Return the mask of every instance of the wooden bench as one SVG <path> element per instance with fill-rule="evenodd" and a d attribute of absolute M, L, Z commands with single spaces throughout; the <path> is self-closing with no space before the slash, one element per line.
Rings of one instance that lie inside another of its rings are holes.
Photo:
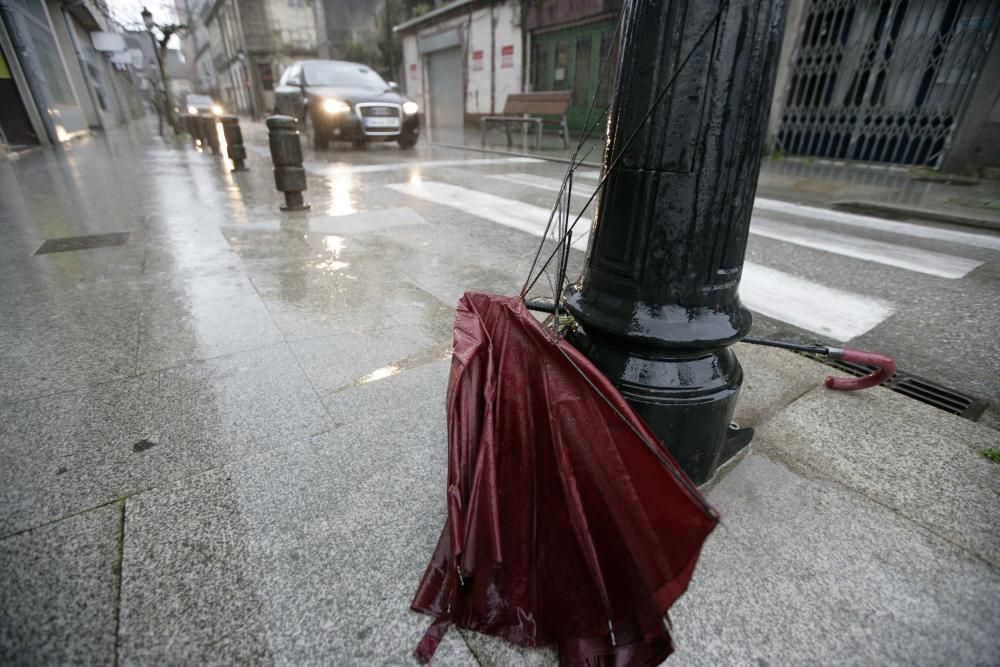
<path fill-rule="evenodd" d="M 572 91 L 543 91 L 511 94 L 507 97 L 502 116 L 487 116 L 480 119 L 481 139 L 482 145 L 486 146 L 486 133 L 489 123 L 503 123 L 506 132 L 508 148 L 512 146 L 511 124 L 535 125 L 536 149 L 541 149 L 542 143 L 543 129 L 545 125 L 558 126 L 565 148 L 569 146 L 569 133 L 566 114 L 572 100 Z"/>

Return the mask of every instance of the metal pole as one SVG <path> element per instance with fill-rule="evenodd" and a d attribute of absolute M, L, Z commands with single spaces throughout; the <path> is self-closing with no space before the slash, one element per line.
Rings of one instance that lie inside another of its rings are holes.
<path fill-rule="evenodd" d="M 593 226 L 584 277 L 566 290 L 566 306 L 580 324 L 571 339 L 618 387 L 696 484 L 706 481 L 741 440 L 749 442 L 749 433 L 733 438 L 729 425 L 742 380 L 742 370 L 730 347 L 749 332 L 751 313 L 739 301 L 738 290 L 783 28 L 784 0 L 626 0 L 618 77 L 608 125 L 610 129 L 604 160 L 606 168 L 623 152 L 621 160 L 608 177 Z M 677 79 L 648 121 L 642 123 L 647 110 L 675 73 Z M 623 143 L 638 129 L 636 141 L 626 148 Z M 691 54 L 683 71 L 677 68 Z"/>
<path fill-rule="evenodd" d="M 172 102 L 169 90 L 169 85 L 163 60 L 163 56 L 162 52 L 165 48 L 165 41 L 161 45 L 150 30 L 150 36 L 153 42 L 154 49 L 157 59 L 161 82 L 163 88 L 162 97 L 165 106 L 164 111 L 169 125 L 176 131 L 176 125 L 174 119 Z M 168 34 L 165 39 L 170 39 Z"/>

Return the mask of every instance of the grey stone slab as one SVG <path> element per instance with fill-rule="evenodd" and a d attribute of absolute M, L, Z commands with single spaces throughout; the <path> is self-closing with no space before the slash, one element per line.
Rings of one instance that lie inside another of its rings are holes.
<path fill-rule="evenodd" d="M 454 316 L 453 305 L 444 304 L 430 294 L 393 274 L 382 265 L 367 258 L 363 267 L 346 260 L 350 267 L 329 269 L 330 258 L 321 258 L 314 264 L 284 263 L 276 265 L 257 263 L 251 268 L 251 276 L 278 326 L 290 341 L 347 332 L 368 332 L 404 324 L 423 334 L 437 338 L 450 338 L 451 322 Z"/>
<path fill-rule="evenodd" d="M 491 636 L 464 629 L 459 629 L 467 645 L 474 655 L 480 667 L 556 667 L 559 663 L 559 656 L 558 649 L 554 646 L 550 646 L 538 648 L 525 648 L 501 640 Z"/>
<path fill-rule="evenodd" d="M 191 364 L 122 381 L 95 386 L 50 397 L 0 406 L 0 441 L 5 443 L 0 470 L 0 535 L 7 534 L 256 453 L 290 445 L 327 428 L 328 415 L 288 348 L 281 345 Z M 134 446 L 143 439 L 155 443 L 152 447 Z"/>
<path fill-rule="evenodd" d="M 128 500 L 120 635 L 122 664 L 149 664 L 167 660 L 187 663 L 364 664 L 413 664 L 411 653 L 431 620 L 408 610 L 409 603 L 443 526 L 446 447 L 443 411 L 430 416 L 409 404 L 383 405 L 373 418 L 324 433 L 305 444 L 278 450 L 135 496 Z M 443 388 L 427 384 L 427 376 L 414 371 L 382 380 L 404 393 L 436 393 L 443 402 Z M 459 633 L 449 632 L 435 664 L 475 665 Z"/>
<path fill-rule="evenodd" d="M 141 313 L 137 367 L 139 373 L 179 365 L 190 361 L 206 359 L 282 342 L 284 339 L 263 302 L 256 293 L 220 298 L 218 291 L 210 291 L 206 294 L 194 290 L 159 301 L 154 301 L 144 306 Z"/>
<path fill-rule="evenodd" d="M 744 378 L 733 419 L 742 426 L 759 426 L 807 392 L 823 384 L 824 379 L 830 375 L 843 375 L 830 368 L 790 351 L 749 344 L 738 344 L 733 349 L 744 371 Z"/>
<path fill-rule="evenodd" d="M 49 291 L 34 290 L 32 297 L 4 310 L 0 323 L 0 402 L 8 401 L 68 390 L 89 383 L 101 382 L 132 375 L 135 371 L 139 308 L 135 300 L 97 297 L 75 284 L 72 290 L 53 285 Z M 8 287 L 14 291 L 18 291 L 17 284 Z"/>
<path fill-rule="evenodd" d="M 801 477 L 763 455 L 753 455 L 742 462 L 710 492 L 709 499 L 722 514 L 722 522 L 707 542 L 690 587 L 671 612 L 677 653 L 670 661 L 685 665 L 767 664 L 786 665 L 993 665 L 1000 654 L 1000 573 L 982 561 L 879 504 L 839 484 Z"/>
<path fill-rule="evenodd" d="M 115 661 L 116 597 L 118 580 L 120 505 L 114 504 L 71 517 L 0 541 L 0 663 L 8 665 L 69 665 L 111 664 Z"/>
<path fill-rule="evenodd" d="M 754 448 L 782 461 L 803 474 L 835 480 L 908 517 L 929 530 L 971 550 L 998 567 L 1000 563 L 1000 467 L 978 454 L 982 449 L 1000 446 L 1000 433 L 881 388 L 856 393 L 831 391 L 820 387 L 801 398 L 757 432 Z"/>
<path fill-rule="evenodd" d="M 409 327 L 393 327 L 363 334 L 346 333 L 292 342 L 290 347 L 317 391 L 324 394 L 373 374 L 377 377 L 387 373 L 397 372 L 405 360 L 434 346 L 434 340 Z"/>

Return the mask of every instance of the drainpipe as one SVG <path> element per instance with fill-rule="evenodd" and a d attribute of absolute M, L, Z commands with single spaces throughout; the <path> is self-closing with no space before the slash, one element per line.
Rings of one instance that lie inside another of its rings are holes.
<path fill-rule="evenodd" d="M 616 168 L 609 171 L 595 219 L 583 279 L 566 289 L 567 307 L 580 325 L 570 339 L 612 380 L 696 484 L 708 480 L 721 462 L 749 440 L 746 433 L 731 438 L 729 426 L 742 381 L 742 368 L 730 347 L 749 332 L 752 314 L 740 303 L 738 292 L 782 33 L 785 0 L 626 0 L 618 77 L 608 123 L 610 133 L 604 156 L 605 171 L 621 156 Z M 675 81 L 646 122 L 646 113 L 674 75 Z"/>

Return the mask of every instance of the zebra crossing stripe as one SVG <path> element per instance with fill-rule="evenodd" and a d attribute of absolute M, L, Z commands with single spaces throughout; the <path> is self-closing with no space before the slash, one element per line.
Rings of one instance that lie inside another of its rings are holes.
<path fill-rule="evenodd" d="M 756 312 L 840 342 L 849 340 L 870 330 L 892 314 L 893 306 L 885 301 L 832 288 L 748 261 L 744 266 L 739 295 L 746 306 Z M 386 186 L 403 194 L 460 210 L 473 216 L 538 236 L 542 236 L 549 214 L 549 209 L 447 183 L 425 181 L 422 182 L 393 184 Z M 585 232 L 574 239 L 573 245 L 581 250 L 586 248 L 587 236 Z M 582 219 L 578 225 L 589 231 L 590 220 Z"/>
<path fill-rule="evenodd" d="M 469 189 L 447 183 L 432 181 L 422 181 L 387 185 L 387 187 L 407 195 L 460 210 L 471 215 L 489 220 L 495 223 L 541 237 L 549 219 L 551 209 L 545 208 L 484 192 Z M 581 218 L 574 229 L 572 247 L 582 250 L 586 250 L 591 222 L 590 218 Z"/>
<path fill-rule="evenodd" d="M 800 218 L 819 220 L 830 223 L 926 239 L 935 240 L 993 250 L 1000 250 L 1000 236 L 993 234 L 969 232 L 914 223 L 888 220 L 881 218 L 850 213 L 757 196 L 754 203 L 755 210 L 788 215 Z M 576 171 L 576 176 L 593 180 L 599 180 L 601 171 L 580 169 Z"/>
<path fill-rule="evenodd" d="M 755 210 L 785 214 L 802 218 L 822 220 L 831 223 L 880 231 L 920 238 L 936 240 L 965 245 L 973 247 L 1000 250 L 1000 236 L 962 231 L 911 223 L 887 220 L 880 218 L 855 214 L 758 197 L 755 201 Z"/>
<path fill-rule="evenodd" d="M 892 304 L 880 299 L 859 295 L 823 285 L 754 263 L 745 262 L 739 292 L 743 304 L 754 312 L 821 335 L 839 342 L 845 342 L 865 333 L 889 317 L 894 311 Z"/>
<path fill-rule="evenodd" d="M 897 244 L 889 243 L 793 224 L 789 224 L 754 215 L 750 228 L 751 234 L 835 254 L 949 279 L 959 279 L 983 263 L 978 261 Z"/>

